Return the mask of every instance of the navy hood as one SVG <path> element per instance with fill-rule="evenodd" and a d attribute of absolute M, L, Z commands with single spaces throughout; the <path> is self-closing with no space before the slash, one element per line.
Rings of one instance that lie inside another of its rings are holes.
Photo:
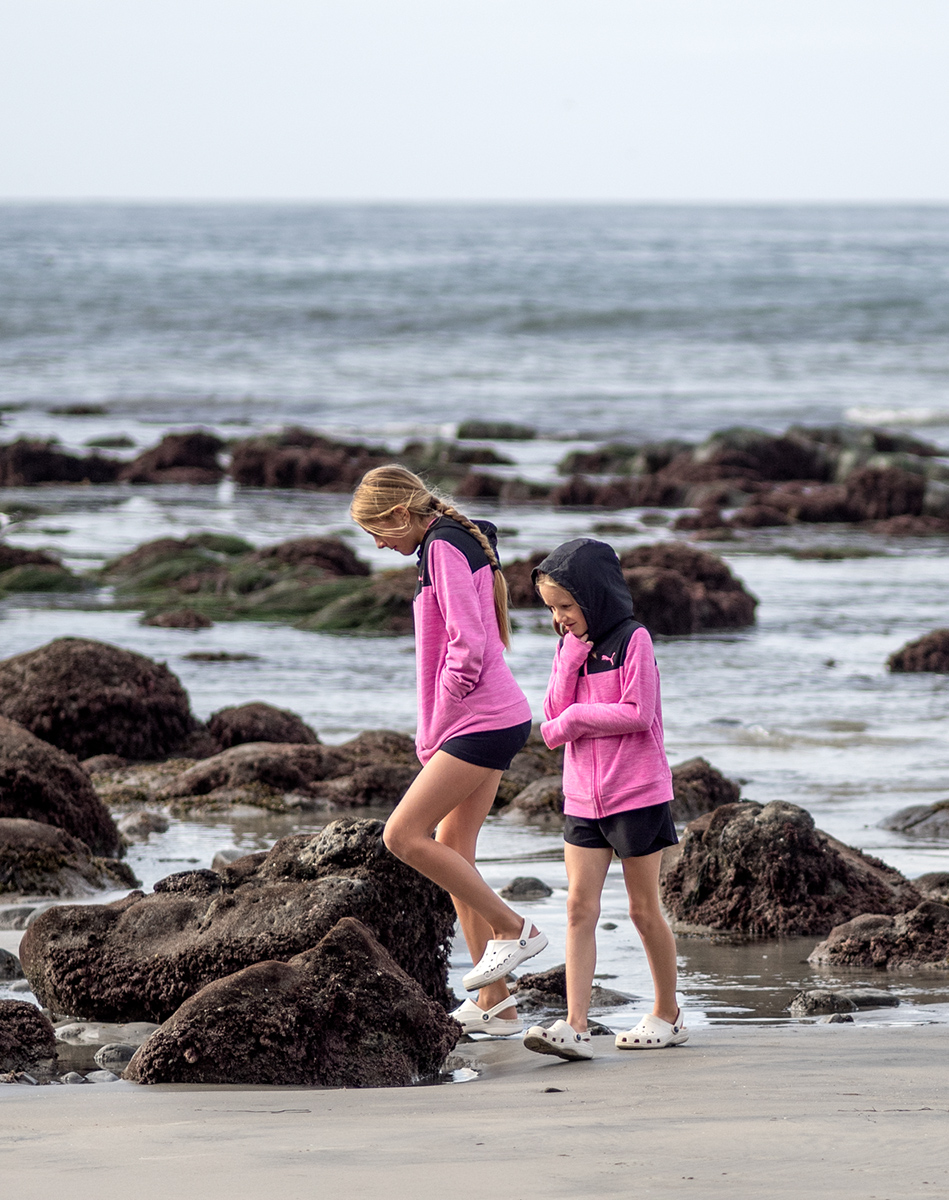
<path fill-rule="evenodd" d="M 559 546 L 532 571 L 532 580 L 536 588 L 538 574 L 543 574 L 571 593 L 579 605 L 587 621 L 589 636 L 595 645 L 628 621 L 631 630 L 635 624 L 632 598 L 615 551 L 606 543 L 587 538 L 579 538 Z"/>

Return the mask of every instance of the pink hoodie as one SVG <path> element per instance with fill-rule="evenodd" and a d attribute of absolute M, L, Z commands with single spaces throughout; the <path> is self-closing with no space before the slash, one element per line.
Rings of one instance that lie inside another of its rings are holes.
<path fill-rule="evenodd" d="M 419 549 L 419 579 L 413 606 L 416 638 L 418 719 L 416 750 L 424 765 L 447 739 L 461 734 L 509 728 L 531 719 L 530 707 L 505 661 L 494 606 L 492 569 L 478 540 L 461 525 L 447 517 L 440 517 L 429 527 Z M 486 522 L 480 524 L 490 538 L 495 529 Z"/>

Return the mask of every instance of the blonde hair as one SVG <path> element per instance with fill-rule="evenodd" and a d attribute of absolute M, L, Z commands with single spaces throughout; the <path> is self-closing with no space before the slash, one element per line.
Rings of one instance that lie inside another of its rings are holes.
<path fill-rule="evenodd" d="M 413 518 L 421 521 L 441 514 L 455 521 L 475 537 L 492 567 L 494 604 L 500 638 L 506 649 L 510 649 L 511 635 L 508 607 L 508 588 L 496 554 L 483 530 L 456 509 L 452 503 L 427 486 L 422 479 L 400 464 L 391 464 L 370 470 L 363 477 L 354 493 L 350 508 L 351 519 L 374 536 L 401 535 L 410 529 Z M 409 517 L 402 529 L 393 529 L 391 524 L 381 525 L 400 507 L 407 510 Z"/>
<path fill-rule="evenodd" d="M 572 594 L 552 577 L 544 572 L 538 572 L 535 577 L 535 591 L 540 595 L 540 587 L 545 584 L 553 586 L 558 588 L 570 597 L 576 602 Z M 555 633 L 562 637 L 564 633 L 563 629 L 557 621 L 555 617 L 551 614 L 551 624 Z M 544 601 L 542 595 L 540 600 Z"/>

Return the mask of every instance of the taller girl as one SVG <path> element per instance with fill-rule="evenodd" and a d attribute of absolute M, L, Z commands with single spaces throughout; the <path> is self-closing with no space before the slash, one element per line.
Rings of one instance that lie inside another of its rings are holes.
<path fill-rule="evenodd" d="M 374 538 L 377 546 L 408 556 L 417 553 L 419 568 L 414 604 L 418 715 L 416 749 L 423 768 L 385 824 L 384 841 L 391 852 L 450 893 L 475 967 L 463 979 L 466 990 L 478 990 L 477 1001 L 466 1000 L 453 1014 L 467 1032 L 513 1034 L 522 1030 L 505 979 L 508 972 L 546 947 L 547 937 L 508 907 L 474 868 L 478 833 L 494 802 L 501 775 L 527 740 L 531 726 L 530 707 L 502 656 L 510 641 L 506 585 L 496 552 L 496 528 L 488 522 L 473 522 L 427 488 L 421 479 L 399 464 L 368 471 L 355 491 L 350 510 L 354 520 Z"/>

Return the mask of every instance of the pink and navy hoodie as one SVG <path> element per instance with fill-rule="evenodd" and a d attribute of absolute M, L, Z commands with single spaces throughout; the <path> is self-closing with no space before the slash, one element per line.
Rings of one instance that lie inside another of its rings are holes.
<path fill-rule="evenodd" d="M 463 734 L 509 728 L 531 719 L 529 704 L 514 679 L 505 660 L 495 612 L 492 568 L 479 541 L 459 523 L 442 515 L 429 526 L 419 548 L 418 583 L 413 606 L 416 640 L 418 719 L 416 746 L 419 759 L 424 765 L 447 739 Z M 478 524 L 495 548 L 496 527 L 482 520 Z"/>
<path fill-rule="evenodd" d="M 567 633 L 558 646 L 544 704 L 545 721 L 540 730 L 548 747 L 565 746 L 564 780 L 565 814 L 595 819 L 672 800 L 672 776 L 664 751 L 658 669 L 649 632 L 633 618 L 632 600 L 615 553 L 608 544 L 590 539 L 576 539 L 557 548 L 533 571 L 534 579 L 542 572 L 572 594 L 587 619 L 589 642 Z"/>

